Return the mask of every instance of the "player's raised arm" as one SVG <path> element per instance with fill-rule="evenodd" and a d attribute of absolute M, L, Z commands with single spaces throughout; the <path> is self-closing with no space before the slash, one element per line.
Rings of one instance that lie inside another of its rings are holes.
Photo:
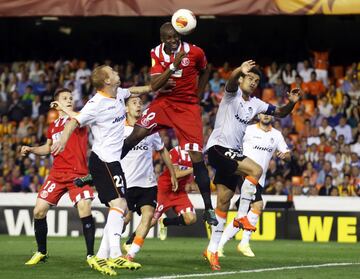
<path fill-rule="evenodd" d="M 298 101 L 300 100 L 301 96 L 301 90 L 298 88 L 294 88 L 289 92 L 287 93 L 289 101 L 286 105 L 280 107 L 276 107 L 274 114 L 274 116 L 283 118 L 284 117 L 285 117 L 291 112 Z"/>
<path fill-rule="evenodd" d="M 249 72 L 255 65 L 255 61 L 251 60 L 249 60 L 242 63 L 241 66 L 235 69 L 230 76 L 230 77 L 225 86 L 226 93 L 227 92 L 232 93 L 237 91 L 238 89 L 239 84 L 238 81 L 241 75 L 245 75 L 249 73 Z"/>
<path fill-rule="evenodd" d="M 151 76 L 151 86 L 154 91 L 158 91 L 161 88 L 166 84 L 170 77 L 178 68 L 180 64 L 182 59 L 187 55 L 184 51 L 181 51 L 176 54 L 174 61 L 165 71 L 160 74 Z"/>
<path fill-rule="evenodd" d="M 162 158 L 170 173 L 172 185 L 172 189 L 174 192 L 177 191 L 178 187 L 178 183 L 176 173 L 170 157 L 170 155 L 165 146 L 163 149 L 159 150 L 159 152 Z"/>
<path fill-rule="evenodd" d="M 147 85 L 145 86 L 136 86 L 128 88 L 128 89 L 132 95 L 137 96 L 135 95 L 140 95 L 149 93 L 153 91 L 151 85 Z"/>
<path fill-rule="evenodd" d="M 55 156 L 59 154 L 60 152 L 64 151 L 66 144 L 74 130 L 79 126 L 79 124 L 76 119 L 72 119 L 68 122 L 67 122 L 62 133 L 60 140 L 54 143 L 51 147 L 51 153 Z"/>
<path fill-rule="evenodd" d="M 43 145 L 34 147 L 26 146 L 22 146 L 21 149 L 21 156 L 25 156 L 29 154 L 30 153 L 34 153 L 35 155 L 39 155 L 41 156 L 50 154 L 52 141 L 51 139 L 47 139 L 47 142 Z"/>

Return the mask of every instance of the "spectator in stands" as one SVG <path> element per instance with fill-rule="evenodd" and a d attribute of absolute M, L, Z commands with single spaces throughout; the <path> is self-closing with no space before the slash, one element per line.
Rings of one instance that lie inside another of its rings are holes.
<path fill-rule="evenodd" d="M 355 185 L 351 183 L 350 175 L 349 174 L 345 174 L 344 176 L 343 183 L 340 185 L 338 185 L 338 189 L 339 189 L 340 196 L 357 196 L 356 189 Z"/>
<path fill-rule="evenodd" d="M 347 123 L 349 124 L 351 128 L 356 128 L 357 124 L 360 123 L 360 103 L 356 104 L 358 105 L 352 107 L 350 113 L 348 120 L 347 118 Z"/>
<path fill-rule="evenodd" d="M 335 186 L 331 188 L 330 191 L 329 196 L 339 196 L 339 191 L 337 187 Z"/>
<path fill-rule="evenodd" d="M 332 127 L 328 125 L 328 122 L 327 118 L 324 117 L 321 122 L 321 124 L 319 128 L 319 132 L 320 134 L 324 134 L 326 137 L 330 136 L 332 129 Z"/>
<path fill-rule="evenodd" d="M 357 141 L 351 145 L 351 151 L 355 153 L 360 157 L 360 134 L 358 134 L 357 137 Z"/>
<path fill-rule="evenodd" d="M 295 82 L 295 78 L 297 74 L 296 72 L 297 71 L 293 69 L 291 64 L 289 63 L 288 62 L 285 66 L 285 67 L 282 72 L 282 79 L 286 85 L 287 84 L 289 86 L 293 83 Z"/>
<path fill-rule="evenodd" d="M 215 71 L 212 76 L 212 79 L 208 82 L 210 83 L 212 92 L 214 92 L 216 95 L 219 91 L 220 93 L 221 84 L 225 84 L 225 82 L 222 78 L 221 80 L 219 73 L 216 71 Z"/>
<path fill-rule="evenodd" d="M 345 143 L 348 144 L 352 142 L 352 131 L 350 125 L 347 124 L 347 120 L 346 117 L 341 117 L 337 126 L 335 126 L 335 129 L 339 138 L 340 135 L 343 135 L 345 139 Z"/>
<path fill-rule="evenodd" d="M 268 79 L 268 82 L 270 86 L 275 85 L 277 82 L 278 78 L 281 78 L 281 69 L 279 69 L 277 62 L 275 62 L 275 61 L 271 63 L 270 67 L 267 67 L 266 71 L 266 75 Z"/>
<path fill-rule="evenodd" d="M 330 174 L 332 169 L 332 166 L 330 161 L 325 161 L 325 162 L 322 169 L 319 171 L 316 182 L 317 185 L 324 185 L 326 176 Z"/>
<path fill-rule="evenodd" d="M 329 101 L 328 97 L 324 95 L 324 96 L 321 97 L 321 102 L 319 102 L 318 106 L 320 114 L 324 117 L 328 118 L 331 114 L 331 110 L 332 112 L 333 107 Z"/>
<path fill-rule="evenodd" d="M 332 177 L 331 175 L 326 175 L 325 182 L 323 186 L 319 189 L 319 195 L 322 196 L 329 196 L 331 192 L 331 191 L 334 187 L 332 183 L 333 178 Z"/>
<path fill-rule="evenodd" d="M 25 107 L 22 102 L 21 103 L 20 97 L 17 91 L 13 91 L 11 94 L 11 102 L 8 111 L 7 115 L 8 115 L 11 121 L 13 121 L 20 122 L 26 114 L 26 111 Z"/>
<path fill-rule="evenodd" d="M 317 75 L 322 82 L 327 86 L 328 82 L 328 77 L 329 57 L 329 51 L 313 51 L 314 59 L 314 67 Z"/>
<path fill-rule="evenodd" d="M 333 84 L 331 84 L 328 91 L 326 95 L 328 98 L 330 103 L 333 107 L 338 108 L 342 105 L 343 101 L 343 95 L 341 91 L 336 89 L 335 85 Z"/>
<path fill-rule="evenodd" d="M 306 83 L 310 81 L 311 77 L 311 73 L 315 70 L 312 68 L 311 68 L 308 60 L 304 60 L 303 64 L 303 68 L 299 71 L 299 75 L 300 75 L 303 81 L 304 82 Z"/>
<path fill-rule="evenodd" d="M 315 71 L 314 70 L 311 74 L 311 78 L 309 82 L 306 85 L 308 92 L 306 95 L 307 98 L 313 100 L 316 106 L 318 98 L 325 93 L 325 87 L 321 80 L 317 80 L 317 76 Z"/>
<path fill-rule="evenodd" d="M 223 66 L 218 69 L 218 71 L 220 78 L 224 80 L 225 81 L 227 81 L 230 77 L 232 71 L 228 62 L 224 62 Z"/>
<path fill-rule="evenodd" d="M 317 127 L 318 129 L 321 125 L 322 121 L 324 118 L 320 113 L 319 109 L 320 108 L 316 107 L 315 106 L 313 114 L 310 119 L 311 125 L 313 127 Z"/>
<path fill-rule="evenodd" d="M 332 108 L 331 111 L 331 113 L 329 117 L 328 118 L 328 122 L 330 126 L 334 128 L 334 127 L 338 125 L 340 121 L 340 119 L 342 116 L 342 114 L 337 112 L 338 111 L 334 108 Z"/>

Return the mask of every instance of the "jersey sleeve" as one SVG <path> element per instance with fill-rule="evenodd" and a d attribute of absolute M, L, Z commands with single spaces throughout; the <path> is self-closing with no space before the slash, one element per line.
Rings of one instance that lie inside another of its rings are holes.
<path fill-rule="evenodd" d="M 259 113 L 263 113 L 269 115 L 274 115 L 276 108 L 276 107 L 257 98 L 256 97 L 257 105 L 257 114 Z"/>
<path fill-rule="evenodd" d="M 286 143 L 284 138 L 282 134 L 280 132 L 279 136 L 279 140 L 277 146 L 277 150 L 281 152 L 282 153 L 286 153 L 290 151 L 288 145 Z"/>
<path fill-rule="evenodd" d="M 202 49 L 197 47 L 197 53 L 196 66 L 199 71 L 205 69 L 207 65 L 207 59 L 205 54 L 203 50 Z"/>
<path fill-rule="evenodd" d="M 117 98 L 123 100 L 129 98 L 131 95 L 130 91 L 127 89 L 122 88 L 118 88 L 117 91 Z"/>
<path fill-rule="evenodd" d="M 180 159 L 180 155 L 178 149 L 179 148 L 175 148 L 171 149 L 169 153 L 170 153 L 170 157 L 173 165 L 178 165 L 179 159 Z"/>
<path fill-rule="evenodd" d="M 53 127 L 53 123 L 52 123 L 48 126 L 47 133 L 47 139 L 53 140 L 52 139 L 52 132 L 51 131 Z"/>
<path fill-rule="evenodd" d="M 75 118 L 78 122 L 81 128 L 82 127 L 86 125 L 89 125 L 95 122 L 95 117 L 96 119 L 98 105 L 94 100 L 90 99 L 81 110 L 78 115 L 75 116 Z"/>
<path fill-rule="evenodd" d="M 159 151 L 163 149 L 164 148 L 164 144 L 159 134 L 157 133 L 156 132 L 153 136 L 152 145 L 154 150 Z"/>
<path fill-rule="evenodd" d="M 151 64 L 150 75 L 154 75 L 163 73 L 164 71 L 164 69 L 160 62 L 160 60 L 156 55 L 154 50 L 151 50 L 150 57 L 151 55 Z"/>

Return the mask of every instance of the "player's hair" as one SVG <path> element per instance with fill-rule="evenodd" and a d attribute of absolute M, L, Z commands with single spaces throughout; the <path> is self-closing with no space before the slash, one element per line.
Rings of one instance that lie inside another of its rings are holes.
<path fill-rule="evenodd" d="M 101 66 L 97 66 L 93 71 L 91 75 L 91 79 L 93 86 L 97 89 L 103 89 L 105 85 L 105 80 L 109 78 L 109 76 L 107 72 L 105 71 L 104 70 L 105 67 L 109 67 L 105 65 L 99 65 Z"/>
<path fill-rule="evenodd" d="M 128 103 L 131 99 L 136 98 L 140 98 L 140 96 L 136 95 L 132 95 L 134 96 L 131 96 L 125 99 L 125 105 L 126 107 Z"/>
<path fill-rule="evenodd" d="M 255 74 L 259 76 L 261 80 L 262 75 L 261 70 L 256 67 L 254 67 L 248 72 Z"/>
<path fill-rule="evenodd" d="M 60 88 L 56 90 L 54 94 L 54 100 L 58 100 L 60 94 L 63 93 L 67 92 L 68 93 L 72 94 L 71 90 L 70 90 L 67 88 Z"/>

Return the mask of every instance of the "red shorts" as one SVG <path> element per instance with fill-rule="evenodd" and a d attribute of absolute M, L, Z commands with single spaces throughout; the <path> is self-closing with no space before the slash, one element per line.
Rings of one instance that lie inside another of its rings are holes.
<path fill-rule="evenodd" d="M 62 172 L 61 173 L 51 172 L 48 177 L 42 186 L 39 190 L 38 194 L 38 198 L 40 198 L 52 205 L 56 205 L 62 196 L 67 192 L 69 192 L 69 196 L 74 205 L 82 199 L 94 199 L 94 194 L 93 189 L 89 186 L 85 186 L 81 188 L 73 184 L 73 181 L 75 178 L 83 176 L 78 174 Z"/>
<path fill-rule="evenodd" d="M 159 219 L 163 213 L 164 213 L 170 209 L 173 208 L 175 212 L 179 215 L 180 215 L 187 212 L 195 212 L 193 205 L 190 200 L 187 193 L 185 191 L 175 192 L 161 192 L 161 189 L 158 190 L 157 201 L 157 207 L 154 216 L 155 219 Z"/>
<path fill-rule="evenodd" d="M 181 148 L 187 151 L 202 151 L 203 145 L 203 138 L 202 127 L 201 110 L 199 104 L 191 104 L 174 102 L 164 99 L 160 99 L 152 102 L 148 108 L 144 112 L 141 118 L 138 120 L 137 125 L 144 128 L 153 130 L 151 132 L 156 132 L 159 130 L 169 128 L 173 128 Z"/>

